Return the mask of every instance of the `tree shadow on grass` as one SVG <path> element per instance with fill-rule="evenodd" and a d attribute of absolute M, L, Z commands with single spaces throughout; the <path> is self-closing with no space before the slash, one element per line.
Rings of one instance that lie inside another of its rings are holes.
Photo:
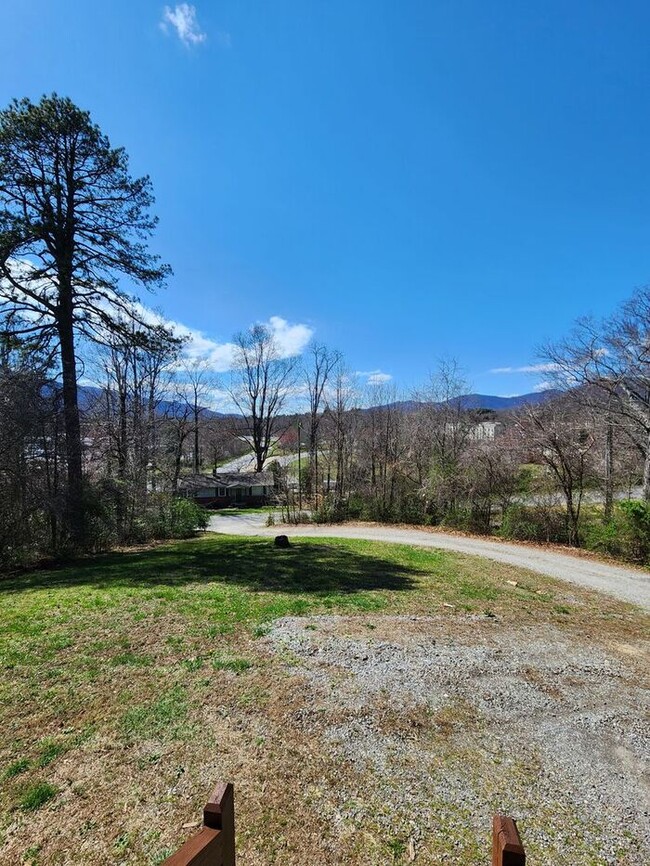
<path fill-rule="evenodd" d="M 274 547 L 273 539 L 226 536 L 215 536 L 138 551 L 112 553 L 70 563 L 54 570 L 40 571 L 14 578 L 0 581 L 0 593 L 82 586 L 100 589 L 165 586 L 180 587 L 194 583 L 238 586 L 254 592 L 310 593 L 324 595 L 334 593 L 353 593 L 372 590 L 412 590 L 415 585 L 413 577 L 419 571 L 391 560 L 359 552 L 345 544 L 293 540 L 288 550 Z"/>

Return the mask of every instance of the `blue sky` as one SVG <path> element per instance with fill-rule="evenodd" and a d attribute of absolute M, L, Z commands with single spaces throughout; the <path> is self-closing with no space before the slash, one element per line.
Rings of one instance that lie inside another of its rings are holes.
<path fill-rule="evenodd" d="M 57 90 L 89 110 L 114 144 L 126 147 L 134 172 L 152 175 L 160 224 L 153 244 L 175 270 L 166 290 L 144 301 L 201 335 L 200 345 L 217 359 L 225 357 L 231 335 L 254 321 L 272 321 L 290 350 L 310 335 L 344 352 L 351 370 L 383 373 L 404 389 L 421 382 L 440 357 L 457 357 L 475 390 L 499 394 L 522 393 L 544 381 L 543 373 L 515 372 L 535 364 L 538 344 L 566 332 L 577 315 L 608 313 L 638 286 L 650 282 L 650 7 L 640 2 L 444 2 L 408 0 L 311 0 L 196 0 L 194 10 L 145 0 L 82 3 L 69 0 L 21 0 L 0 5 L 0 103 Z"/>

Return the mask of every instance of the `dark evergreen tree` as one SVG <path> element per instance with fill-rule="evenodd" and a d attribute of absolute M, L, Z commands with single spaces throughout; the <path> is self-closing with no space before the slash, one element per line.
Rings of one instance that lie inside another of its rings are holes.
<path fill-rule="evenodd" d="M 130 323 L 137 314 L 132 298 L 121 286 L 121 279 L 151 289 L 162 282 L 170 269 L 147 249 L 146 243 L 157 221 L 150 213 L 153 197 L 149 177 L 131 178 L 127 156 L 123 148 L 114 148 L 88 114 L 66 98 L 51 95 L 34 104 L 28 99 L 13 102 L 0 115 L 0 310 L 10 322 L 22 319 L 18 332 L 56 341 L 59 355 L 65 434 L 65 456 L 67 483 L 65 522 L 72 542 L 80 546 L 84 542 L 82 449 L 77 389 L 77 345 L 81 336 L 102 342 L 108 333 L 120 330 L 125 317 Z"/>

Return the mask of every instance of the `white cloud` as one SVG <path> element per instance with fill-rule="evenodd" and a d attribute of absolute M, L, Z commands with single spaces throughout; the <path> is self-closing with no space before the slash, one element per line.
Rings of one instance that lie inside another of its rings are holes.
<path fill-rule="evenodd" d="M 313 330 L 306 325 L 302 324 L 291 325 L 284 319 L 277 316 L 271 316 L 267 325 L 270 329 L 273 335 L 281 357 L 291 357 L 300 354 L 306 347 L 313 335 Z"/>
<path fill-rule="evenodd" d="M 558 365 L 553 363 L 541 363 L 534 365 L 527 365 L 516 367 L 506 367 L 494 368 L 489 371 L 492 374 L 534 373 L 545 373 L 556 372 L 558 369 Z"/>
<path fill-rule="evenodd" d="M 536 384 L 533 388 L 533 392 L 543 392 L 553 388 L 553 383 L 549 381 L 543 381 Z"/>
<path fill-rule="evenodd" d="M 173 329 L 176 335 L 187 340 L 184 350 L 184 356 L 190 360 L 205 360 L 215 372 L 226 372 L 231 370 L 236 351 L 236 345 L 232 342 L 219 342 L 205 335 L 202 331 L 190 327 L 180 322 L 168 319 L 161 314 L 141 304 L 136 304 L 137 312 L 147 323 L 165 325 Z M 272 332 L 280 358 L 294 357 L 302 353 L 313 336 L 314 330 L 305 324 L 292 324 L 280 316 L 271 316 L 267 323 L 262 323 Z"/>
<path fill-rule="evenodd" d="M 168 6 L 164 7 L 162 19 L 160 25 L 164 32 L 168 32 L 169 24 L 174 29 L 181 42 L 188 47 L 198 45 L 207 41 L 207 34 L 202 31 L 198 23 L 196 9 L 193 5 L 186 3 L 179 3 L 172 8 Z M 229 41 L 229 34 L 220 34 L 220 37 L 227 36 Z"/>
<path fill-rule="evenodd" d="M 365 378 L 368 385 L 382 385 L 387 383 L 393 379 L 392 375 L 384 372 L 379 369 L 371 371 L 357 371 L 354 375 Z"/>

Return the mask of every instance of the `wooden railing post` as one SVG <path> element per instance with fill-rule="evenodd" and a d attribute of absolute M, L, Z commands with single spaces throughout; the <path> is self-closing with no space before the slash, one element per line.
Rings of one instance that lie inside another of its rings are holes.
<path fill-rule="evenodd" d="M 493 819 L 493 847 L 492 866 L 525 866 L 526 856 L 515 821 L 507 816 L 496 814 Z"/>
<path fill-rule="evenodd" d="M 204 808 L 203 817 L 204 826 L 221 831 L 223 850 L 223 866 L 235 866 L 235 832 L 234 809 L 234 791 L 232 783 L 219 783 L 216 787 Z"/>
<path fill-rule="evenodd" d="M 204 809 L 204 825 L 200 832 L 188 840 L 179 850 L 164 861 L 162 866 L 235 866 L 234 792 L 232 783 L 218 784 Z"/>

